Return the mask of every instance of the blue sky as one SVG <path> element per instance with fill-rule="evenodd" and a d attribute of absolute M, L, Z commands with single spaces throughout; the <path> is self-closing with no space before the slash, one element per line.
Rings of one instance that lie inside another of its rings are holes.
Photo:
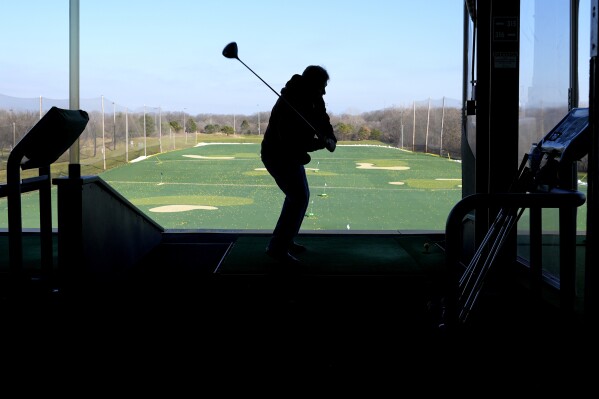
<path fill-rule="evenodd" d="M 428 2 L 376 0 L 329 0 L 294 2 L 275 0 L 168 1 L 146 0 L 80 0 L 80 98 L 85 99 L 103 96 L 121 106 L 131 108 L 147 106 L 190 113 L 247 114 L 270 110 L 277 96 L 237 60 L 224 58 L 221 53 L 227 42 L 236 41 L 239 47 L 239 58 L 279 92 L 291 75 L 302 71 L 309 63 L 326 66 L 331 76 L 325 99 L 331 113 L 359 113 L 395 106 L 408 106 L 414 101 L 445 98 L 461 99 L 463 0 L 432 0 Z M 69 0 L 21 0 L 1 2 L 0 41 L 3 55 L 0 59 L 0 94 L 24 98 L 69 99 Z"/>

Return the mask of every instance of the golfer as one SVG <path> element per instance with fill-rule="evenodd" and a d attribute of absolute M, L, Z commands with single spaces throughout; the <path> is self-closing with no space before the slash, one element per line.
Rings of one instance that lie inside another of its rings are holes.
<path fill-rule="evenodd" d="M 281 91 L 281 95 L 273 107 L 261 145 L 261 157 L 263 164 L 285 196 L 281 212 L 266 250 L 267 254 L 280 262 L 288 264 L 300 264 L 296 255 L 307 250 L 304 246 L 294 241 L 299 231 L 309 204 L 310 191 L 304 166 L 311 161 L 310 152 L 326 148 L 331 152 L 335 151 L 337 141 L 323 99 L 330 76 L 324 67 L 311 65 L 307 67 L 301 75 L 295 73 Z"/>

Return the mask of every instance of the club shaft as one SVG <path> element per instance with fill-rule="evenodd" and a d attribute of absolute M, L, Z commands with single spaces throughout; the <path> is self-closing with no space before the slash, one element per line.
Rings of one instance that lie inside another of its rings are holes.
<path fill-rule="evenodd" d="M 242 59 L 237 58 L 241 63 L 257 77 L 268 87 L 279 97 L 281 97 L 279 93 L 274 89 L 265 81 L 256 73 L 247 65 L 241 60 Z"/>
<path fill-rule="evenodd" d="M 299 116 L 303 119 L 306 124 L 312 129 L 319 138 L 323 139 L 323 138 L 316 128 L 288 101 L 283 97 L 265 81 L 247 65 L 240 59 L 238 58 L 236 59 L 240 62 L 257 77 L 269 88 L 280 98 Z"/>

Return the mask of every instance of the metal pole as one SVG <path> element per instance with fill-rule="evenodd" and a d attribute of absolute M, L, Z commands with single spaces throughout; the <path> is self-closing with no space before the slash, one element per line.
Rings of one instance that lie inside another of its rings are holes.
<path fill-rule="evenodd" d="M 105 145 L 105 116 L 104 101 L 104 97 L 102 94 L 101 99 L 102 120 L 102 146 L 103 166 L 103 170 L 106 170 L 106 166 Z"/>
<path fill-rule="evenodd" d="M 160 152 L 161 154 L 163 150 L 162 145 L 161 125 L 161 107 L 158 107 L 159 113 L 159 146 Z"/>
<path fill-rule="evenodd" d="M 425 136 L 425 153 L 428 153 L 428 140 L 429 132 L 430 118 L 431 100 L 429 96 L 428 102 L 427 121 L 426 131 Z"/>
<path fill-rule="evenodd" d="M 144 140 L 144 157 L 147 157 L 147 143 L 146 124 L 146 107 L 144 104 L 143 122 Z"/>
<path fill-rule="evenodd" d="M 578 21 L 579 17 L 579 0 L 570 0 L 570 55 L 569 53 L 570 67 L 569 102 L 568 106 L 570 110 L 579 106 L 579 87 L 578 64 L 578 37 L 579 25 Z"/>
<path fill-rule="evenodd" d="M 445 97 L 443 97 L 442 102 L 442 114 L 441 123 L 440 142 L 440 146 L 439 155 L 442 156 L 443 136 L 444 125 L 445 105 Z"/>
<path fill-rule="evenodd" d="M 116 103 L 112 102 L 113 108 L 113 150 L 116 150 L 116 117 L 115 104 Z"/>
<path fill-rule="evenodd" d="M 599 323 L 599 274 L 596 266 L 599 262 L 599 234 L 597 230 L 599 226 L 599 132 L 598 103 L 599 80 L 597 76 L 597 58 L 599 50 L 599 0 L 591 0 L 591 21 L 590 54 L 589 66 L 590 71 L 589 94 L 589 128 L 591 132 L 591 143 L 588 160 L 587 220 L 586 224 L 587 232 L 586 238 L 585 271 L 584 304 L 584 314 L 585 322 L 590 327 L 592 332 L 597 332 Z"/>
<path fill-rule="evenodd" d="M 79 0 L 70 0 L 69 15 L 69 104 L 70 108 L 75 110 L 80 108 L 79 87 L 79 9 Z M 80 167 L 79 165 L 80 159 L 79 138 L 77 138 L 71 146 L 69 150 L 69 175 L 73 174 L 75 178 L 80 176 Z"/>
<path fill-rule="evenodd" d="M 404 112 L 403 108 L 402 108 L 400 116 L 400 120 L 401 130 L 400 135 L 401 133 L 401 144 L 400 148 L 404 149 L 404 131 L 403 116 L 403 112 Z"/>
<path fill-rule="evenodd" d="M 126 106 L 125 111 L 125 129 L 126 153 L 126 162 L 129 162 L 128 152 L 129 144 L 128 125 L 128 109 Z"/>
<path fill-rule="evenodd" d="M 415 151 L 415 135 L 416 111 L 416 105 L 414 100 L 413 103 L 413 136 L 412 147 L 412 151 Z"/>

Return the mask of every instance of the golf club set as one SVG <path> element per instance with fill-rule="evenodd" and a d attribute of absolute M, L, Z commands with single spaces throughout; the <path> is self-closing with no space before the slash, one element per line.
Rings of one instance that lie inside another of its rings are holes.
<path fill-rule="evenodd" d="M 336 142 L 330 138 L 324 137 L 296 108 L 283 97 L 265 81 L 255 72 L 240 59 L 238 55 L 238 46 L 236 42 L 231 42 L 225 46 L 222 52 L 223 56 L 230 59 L 236 59 L 257 77 L 292 109 L 296 114 L 300 116 L 303 121 L 315 132 L 316 136 L 325 142 L 325 147 L 331 152 L 335 151 L 336 146 Z"/>
<path fill-rule="evenodd" d="M 532 145 L 529 153 L 525 154 L 519 168 L 517 176 L 509 191 L 520 193 L 551 193 L 555 190 L 574 190 L 577 185 L 573 171 L 576 161 L 582 159 L 587 154 L 591 144 L 591 138 L 588 120 L 589 108 L 574 108 L 538 143 Z M 459 281 L 457 304 L 458 317 L 461 322 L 466 322 L 478 298 L 489 271 L 510 233 L 526 209 L 505 207 L 500 209 L 488 232 L 482 241 Z"/>

